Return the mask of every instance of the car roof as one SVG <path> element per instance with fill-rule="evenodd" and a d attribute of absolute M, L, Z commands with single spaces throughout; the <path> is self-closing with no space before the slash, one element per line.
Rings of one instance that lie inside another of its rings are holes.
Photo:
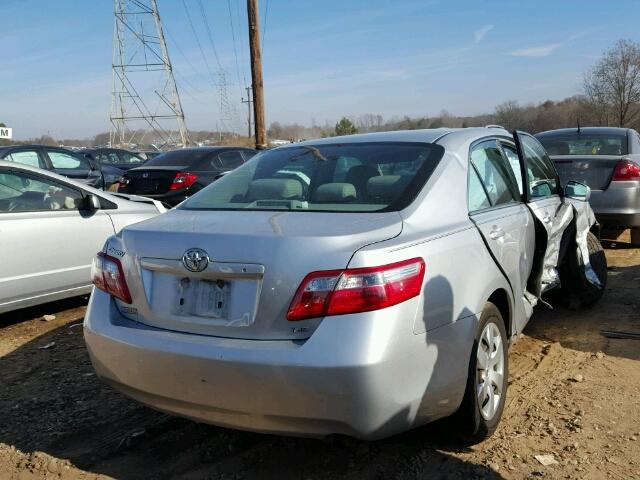
<path fill-rule="evenodd" d="M 567 128 L 544 131 L 536 134 L 535 136 L 539 138 L 541 137 L 571 134 L 626 134 L 631 129 L 616 127 L 580 127 L 580 129 L 576 128 Z"/>
<path fill-rule="evenodd" d="M 93 188 L 83 183 L 74 180 L 68 177 L 54 173 L 53 171 L 43 169 L 20 163 L 3 160 L 0 159 L 0 167 L 4 167 L 14 169 L 35 173 L 39 175 L 49 177 L 53 179 L 59 180 L 85 188 L 90 190 L 94 190 L 98 192 L 104 193 Z"/>
<path fill-rule="evenodd" d="M 288 144 L 277 148 L 279 149 L 294 148 L 297 146 L 320 145 L 344 143 L 387 142 L 433 143 L 437 143 L 441 139 L 448 136 L 455 135 L 457 140 L 462 141 L 489 136 L 510 136 L 509 132 L 502 128 L 492 127 L 472 127 L 468 128 L 449 128 L 405 130 L 369 133 L 310 140 L 292 144 Z"/>
<path fill-rule="evenodd" d="M 243 149 L 254 150 L 249 147 L 239 146 L 203 146 L 199 147 L 190 147 L 158 152 L 164 154 L 174 152 L 187 152 L 185 153 L 194 152 L 212 152 L 228 150 L 234 150 Z"/>
<path fill-rule="evenodd" d="M 14 144 L 12 145 L 4 145 L 0 146 L 0 151 L 4 151 L 9 149 L 20 148 L 38 148 L 53 149 L 62 150 L 67 152 L 76 153 L 78 152 L 78 150 L 74 150 L 67 147 L 63 147 L 47 145 L 35 144 Z"/>

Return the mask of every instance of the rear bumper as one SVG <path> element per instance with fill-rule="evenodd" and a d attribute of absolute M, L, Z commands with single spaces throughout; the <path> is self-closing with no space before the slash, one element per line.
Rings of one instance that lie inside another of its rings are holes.
<path fill-rule="evenodd" d="M 131 194 L 132 195 L 137 195 L 155 200 L 169 205 L 173 207 L 177 205 L 195 193 L 195 191 L 191 191 L 187 188 L 182 190 L 175 191 L 171 191 L 167 193 L 154 195 L 155 194 L 147 194 L 141 193 L 129 192 L 123 189 L 119 189 L 119 193 Z"/>
<path fill-rule="evenodd" d="M 594 190 L 591 195 L 590 202 L 592 208 L 600 224 L 607 227 L 640 227 L 640 182 L 612 182 L 606 190 Z"/>
<path fill-rule="evenodd" d="M 91 299 L 85 320 L 85 339 L 94 368 L 100 377 L 127 395 L 154 408 L 207 423 L 255 431 L 310 436 L 342 434 L 371 439 L 384 437 L 453 413 L 461 403 L 477 320 L 473 315 L 420 335 L 413 335 L 412 319 L 392 318 L 411 302 L 381 311 L 367 318 L 331 317 L 326 319 L 306 342 L 241 340 L 180 333 L 152 328 L 122 317 L 108 295 L 96 290 Z"/>

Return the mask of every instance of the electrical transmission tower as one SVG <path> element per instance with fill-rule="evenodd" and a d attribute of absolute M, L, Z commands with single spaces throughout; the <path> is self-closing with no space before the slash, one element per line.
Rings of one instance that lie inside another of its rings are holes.
<path fill-rule="evenodd" d="M 115 0 L 115 21 L 113 43 L 113 83 L 110 119 L 111 124 L 110 139 L 111 145 L 134 145 L 142 143 L 158 142 L 164 145 L 188 145 L 190 140 L 165 40 L 156 0 Z"/>

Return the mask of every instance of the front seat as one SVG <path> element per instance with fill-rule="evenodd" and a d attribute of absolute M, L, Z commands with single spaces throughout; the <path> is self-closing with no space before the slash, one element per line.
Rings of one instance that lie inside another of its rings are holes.
<path fill-rule="evenodd" d="M 355 187 L 356 195 L 356 199 L 361 200 L 370 198 L 367 191 L 367 186 L 369 179 L 380 175 L 377 169 L 368 165 L 357 165 L 349 169 L 346 174 L 345 183 L 351 184 Z"/>

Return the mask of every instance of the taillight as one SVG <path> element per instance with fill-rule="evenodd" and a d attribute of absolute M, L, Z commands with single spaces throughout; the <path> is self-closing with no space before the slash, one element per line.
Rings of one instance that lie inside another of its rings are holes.
<path fill-rule="evenodd" d="M 299 287 L 288 310 L 287 319 L 293 321 L 316 317 L 357 313 L 376 310 L 396 305 L 420 294 L 425 272 L 425 261 L 419 257 L 409 260 L 377 267 L 313 272 L 306 276 Z"/>
<path fill-rule="evenodd" d="M 123 176 L 119 178 L 117 182 L 118 184 L 118 188 L 123 188 L 129 185 L 130 181 L 130 179 L 126 177 Z"/>
<path fill-rule="evenodd" d="M 617 163 L 613 174 L 612 181 L 621 181 L 640 180 L 640 166 L 634 162 L 627 159 L 623 159 Z"/>
<path fill-rule="evenodd" d="M 96 287 L 110 294 L 128 304 L 132 303 L 132 299 L 126 281 L 121 263 L 119 259 L 110 256 L 100 251 L 94 259 L 91 271 L 91 276 L 92 282 Z"/>
<path fill-rule="evenodd" d="M 176 190 L 189 187 L 197 180 L 197 175 L 191 173 L 185 172 L 179 172 L 174 179 L 170 187 L 170 190 Z"/>

